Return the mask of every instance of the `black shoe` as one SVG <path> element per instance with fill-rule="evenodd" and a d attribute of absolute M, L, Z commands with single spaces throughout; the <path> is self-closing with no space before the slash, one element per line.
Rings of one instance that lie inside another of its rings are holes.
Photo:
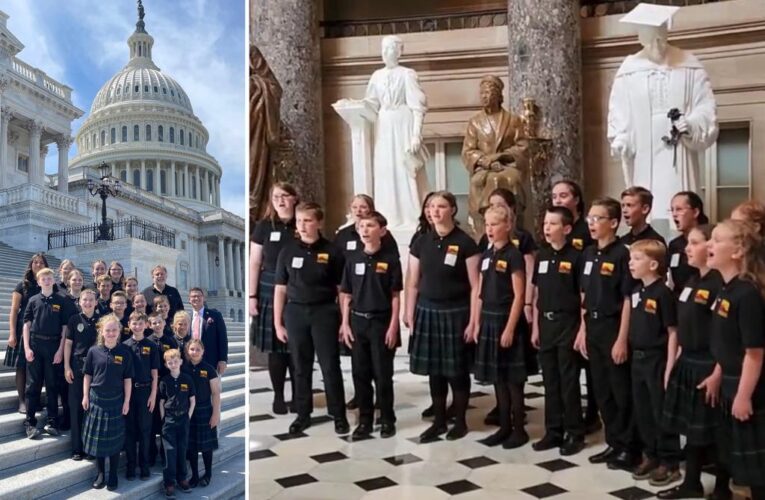
<path fill-rule="evenodd" d="M 103 474 L 99 473 L 96 478 L 92 484 L 92 488 L 97 489 L 103 489 L 106 485 L 105 479 Z"/>
<path fill-rule="evenodd" d="M 434 414 L 433 406 L 432 405 L 427 408 L 420 414 L 423 419 L 428 418 L 433 418 Z"/>
<path fill-rule="evenodd" d="M 467 426 L 464 424 L 456 424 L 447 432 L 446 437 L 447 441 L 452 441 L 460 439 L 466 436 L 468 432 Z"/>
<path fill-rule="evenodd" d="M 148 469 L 141 469 L 140 474 L 139 476 L 140 480 L 148 480 L 151 476 L 150 470 Z"/>
<path fill-rule="evenodd" d="M 585 447 L 585 443 L 584 438 L 567 435 L 564 440 L 559 449 L 560 456 L 569 456 L 577 454 L 582 451 Z"/>
<path fill-rule="evenodd" d="M 48 434 L 52 436 L 59 436 L 60 434 L 59 430 L 56 426 L 56 425 L 52 423 L 47 423 L 49 424 L 45 425 L 43 430 Z"/>
<path fill-rule="evenodd" d="M 36 426 L 29 424 L 25 425 L 25 430 L 27 438 L 32 440 L 41 438 L 41 431 Z"/>
<path fill-rule="evenodd" d="M 637 464 L 637 458 L 631 453 L 627 451 L 621 451 L 612 457 L 607 463 L 607 468 L 614 470 L 623 470 L 631 473 Z"/>
<path fill-rule="evenodd" d="M 477 441 L 479 443 L 484 445 L 488 447 L 494 447 L 500 445 L 508 439 L 510 435 L 506 430 L 500 430 L 491 435 Z"/>
<path fill-rule="evenodd" d="M 303 418 L 299 417 L 289 426 L 289 434 L 299 434 L 311 426 L 311 422 L 310 418 Z"/>
<path fill-rule="evenodd" d="M 709 500 L 733 500 L 733 493 L 729 490 L 722 491 L 714 490 L 710 495 L 706 497 Z"/>
<path fill-rule="evenodd" d="M 110 491 L 114 491 L 118 489 L 118 483 L 116 480 L 113 482 L 111 482 L 107 484 L 107 490 Z"/>
<path fill-rule="evenodd" d="M 395 424 L 389 423 L 381 423 L 380 437 L 384 439 L 390 438 L 396 435 L 396 429 Z"/>
<path fill-rule="evenodd" d="M 532 448 L 536 451 L 544 451 L 560 447 L 563 443 L 563 438 L 558 434 L 546 433 L 542 439 L 532 444 Z"/>
<path fill-rule="evenodd" d="M 130 468 L 126 471 L 126 480 L 131 481 L 135 480 L 136 477 L 135 470 Z"/>
<path fill-rule="evenodd" d="M 500 426 L 499 416 L 499 412 L 498 407 L 494 407 L 486 416 L 484 420 L 484 424 L 488 426 Z"/>
<path fill-rule="evenodd" d="M 192 476 L 188 483 L 191 488 L 195 488 L 198 486 L 199 482 L 199 478 L 196 476 Z"/>
<path fill-rule="evenodd" d="M 189 482 L 184 480 L 185 481 L 179 481 L 177 484 L 178 488 L 184 493 L 191 493 L 191 488 L 189 484 Z"/>
<path fill-rule="evenodd" d="M 505 449 L 513 449 L 521 447 L 528 443 L 529 439 L 528 435 L 524 429 L 514 430 L 511 434 L 509 438 L 503 442 L 502 447 Z"/>
<path fill-rule="evenodd" d="M 617 455 L 618 451 L 608 445 L 604 450 L 600 452 L 589 457 L 588 461 L 593 464 L 607 463 L 609 461 Z"/>
<path fill-rule="evenodd" d="M 602 421 L 598 418 L 593 419 L 593 420 L 585 422 L 585 431 L 586 435 L 594 434 L 602 429 Z"/>
<path fill-rule="evenodd" d="M 81 461 L 85 458 L 85 454 L 77 452 L 76 452 L 72 454 L 71 459 L 75 461 Z"/>
<path fill-rule="evenodd" d="M 164 488 L 165 497 L 170 499 L 174 499 L 175 497 L 175 489 L 173 485 L 166 485 Z"/>
<path fill-rule="evenodd" d="M 428 443 L 433 442 L 438 440 L 440 435 L 447 432 L 447 428 L 445 424 L 439 425 L 434 424 L 420 434 L 419 439 L 420 443 Z"/>
<path fill-rule="evenodd" d="M 354 397 L 349 400 L 346 404 L 346 408 L 350 410 L 354 410 L 358 408 L 358 407 L 355 395 Z"/>
<path fill-rule="evenodd" d="M 286 403 L 282 400 L 275 400 L 272 405 L 272 412 L 277 415 L 284 415 L 288 413 L 288 408 Z"/>
<path fill-rule="evenodd" d="M 373 430 L 372 426 L 366 423 L 360 423 L 354 430 L 351 436 L 351 440 L 362 440 L 370 437 Z"/>
<path fill-rule="evenodd" d="M 201 479 L 200 477 L 199 486 L 201 487 L 205 487 L 209 485 L 211 481 L 211 476 L 206 473 Z"/>
<path fill-rule="evenodd" d="M 656 495 L 658 499 L 674 499 L 697 498 L 705 498 L 704 494 L 704 490 L 701 484 L 694 486 L 690 486 L 683 483 L 675 487 L 660 491 Z"/>
<path fill-rule="evenodd" d="M 344 435 L 350 433 L 350 426 L 347 419 L 342 417 L 334 419 L 334 425 L 336 434 L 340 435 Z"/>

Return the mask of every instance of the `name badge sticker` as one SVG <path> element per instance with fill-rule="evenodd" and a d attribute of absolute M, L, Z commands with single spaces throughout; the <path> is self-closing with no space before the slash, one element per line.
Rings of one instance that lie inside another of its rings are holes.
<path fill-rule="evenodd" d="M 680 302 L 686 302 L 688 299 L 690 295 L 693 290 L 689 287 L 685 287 L 679 298 Z"/>
<path fill-rule="evenodd" d="M 592 270 L 593 264 L 591 261 L 587 261 L 589 262 L 586 262 L 584 270 L 584 275 L 590 275 Z"/>
<path fill-rule="evenodd" d="M 351 251 L 353 251 L 357 249 L 357 242 L 355 241 L 348 241 L 346 244 L 346 250 Z"/>
<path fill-rule="evenodd" d="M 636 308 L 640 301 L 640 295 L 638 292 L 634 292 L 631 297 L 632 304 L 632 308 Z"/>
<path fill-rule="evenodd" d="M 490 259 L 488 258 L 484 258 L 482 261 L 481 267 L 481 271 L 485 271 L 488 270 L 490 262 Z"/>
<path fill-rule="evenodd" d="M 363 276 L 365 273 L 365 264 L 363 263 L 356 263 L 355 266 L 355 274 L 359 276 Z"/>
<path fill-rule="evenodd" d="M 273 242 L 277 242 L 281 240 L 281 232 L 277 231 L 272 231 L 270 234 L 269 241 Z"/>
<path fill-rule="evenodd" d="M 304 259 L 303 257 L 293 257 L 292 262 L 292 268 L 296 269 L 300 269 L 303 267 L 303 263 Z"/>
<path fill-rule="evenodd" d="M 447 253 L 444 260 L 444 264 L 453 267 L 456 265 L 457 259 L 457 254 L 455 253 Z"/>
<path fill-rule="evenodd" d="M 680 259 L 681 255 L 678 253 L 676 253 L 672 255 L 670 263 L 670 268 L 674 268 L 678 267 L 680 263 Z"/>
<path fill-rule="evenodd" d="M 540 261 L 538 268 L 538 274 L 546 274 L 548 271 L 549 265 L 549 261 Z"/>

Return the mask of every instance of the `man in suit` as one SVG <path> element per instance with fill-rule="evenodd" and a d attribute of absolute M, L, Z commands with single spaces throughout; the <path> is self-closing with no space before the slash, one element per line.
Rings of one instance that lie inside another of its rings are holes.
<path fill-rule="evenodd" d="M 228 344 L 226 325 L 222 315 L 218 310 L 205 307 L 205 293 L 201 288 L 195 287 L 189 290 L 189 301 L 193 310 L 191 326 L 191 338 L 200 338 L 204 346 L 203 360 L 216 368 L 219 375 L 223 375 L 227 366 Z"/>

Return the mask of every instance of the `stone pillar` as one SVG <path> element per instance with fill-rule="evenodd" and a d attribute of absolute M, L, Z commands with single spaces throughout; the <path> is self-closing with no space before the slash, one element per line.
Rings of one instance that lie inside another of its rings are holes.
<path fill-rule="evenodd" d="M 234 289 L 237 291 L 241 291 L 241 283 L 240 260 L 240 246 L 237 240 L 232 241 L 233 263 L 233 267 Z"/>
<path fill-rule="evenodd" d="M 220 190 L 220 180 L 217 176 L 216 179 L 215 191 L 216 201 L 216 206 L 220 207 L 221 205 Z"/>
<path fill-rule="evenodd" d="M 67 173 L 69 148 L 73 141 L 72 137 L 68 136 L 60 136 L 56 141 L 58 152 L 58 192 L 68 193 L 68 177 Z M 112 175 L 114 175 L 114 162 L 112 165 Z"/>
<path fill-rule="evenodd" d="M 200 277 L 198 286 L 202 288 L 207 292 L 210 287 L 209 278 L 209 260 L 207 242 L 203 237 L 199 241 L 198 259 L 200 271 Z"/>
<path fill-rule="evenodd" d="M 240 245 L 240 253 L 241 259 L 240 263 L 241 275 L 241 288 L 244 292 L 247 290 L 246 279 L 246 269 L 247 265 L 246 258 L 246 245 L 243 241 Z"/>
<path fill-rule="evenodd" d="M 301 194 L 301 199 L 315 201 L 323 205 L 325 200 L 325 180 L 321 94 L 322 87 L 319 24 L 319 3 L 315 0 L 254 0 L 251 4 L 250 38 L 261 51 L 277 79 L 282 87 L 281 118 L 294 153 L 294 164 L 290 165 L 286 174 L 289 180 L 295 184 Z"/>
<path fill-rule="evenodd" d="M 184 193 L 186 198 L 190 198 L 191 196 L 189 168 L 189 164 L 185 162 L 184 167 Z"/>
<path fill-rule="evenodd" d="M 39 152 L 40 159 L 41 183 L 41 185 L 45 185 L 45 162 L 49 149 L 47 145 L 41 145 Z"/>
<path fill-rule="evenodd" d="M 533 98 L 540 109 L 540 136 L 552 138 L 552 150 L 543 175 L 532 181 L 532 196 L 537 207 L 544 207 L 551 198 L 551 183 L 564 178 L 581 182 L 582 142 L 581 85 L 581 61 L 580 4 L 579 0 L 508 0 L 509 107 L 516 115 L 522 112 L 522 98 Z"/>
<path fill-rule="evenodd" d="M 147 186 L 146 173 L 146 162 L 143 158 L 141 161 L 140 182 L 140 188 L 146 190 Z"/>
<path fill-rule="evenodd" d="M 219 290 L 224 290 L 228 288 L 226 277 L 226 261 L 224 245 L 224 236 L 219 234 L 218 239 L 218 251 L 219 267 L 218 265 L 216 271 L 218 274 L 218 278 Z"/>
<path fill-rule="evenodd" d="M 202 184 L 202 201 L 205 203 L 209 203 L 209 180 L 210 174 L 208 170 L 204 169 L 202 172 L 204 175 L 204 180 Z"/>
<path fill-rule="evenodd" d="M 111 176 L 116 178 L 120 177 L 118 175 L 117 167 L 117 163 L 116 161 L 111 163 Z"/>
<path fill-rule="evenodd" d="M 235 286 L 233 278 L 233 267 L 232 244 L 232 240 L 226 237 L 225 244 L 225 251 L 226 261 L 225 272 L 229 290 L 234 290 Z"/>
<path fill-rule="evenodd" d="M 27 124 L 27 129 L 30 135 L 28 155 L 29 157 L 29 182 L 41 185 L 44 185 L 44 166 L 40 164 L 40 144 L 42 129 L 42 123 L 38 121 L 32 121 Z"/>
<path fill-rule="evenodd" d="M 161 196 L 161 180 L 160 175 L 161 171 L 160 164 L 160 160 L 155 160 L 154 175 L 154 193 Z"/>
<path fill-rule="evenodd" d="M 7 183 L 6 176 L 6 171 L 9 171 L 16 166 L 8 163 L 8 142 L 9 124 L 11 117 L 10 107 L 6 106 L 2 106 L 0 109 L 0 188 L 5 188 Z"/>

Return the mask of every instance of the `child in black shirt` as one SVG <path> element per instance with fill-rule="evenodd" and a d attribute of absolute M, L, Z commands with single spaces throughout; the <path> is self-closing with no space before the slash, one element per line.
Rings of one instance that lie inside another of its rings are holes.
<path fill-rule="evenodd" d="M 639 186 L 634 186 L 622 191 L 621 198 L 622 215 L 626 224 L 630 227 L 630 231 L 621 237 L 621 242 L 628 246 L 639 240 L 647 239 L 651 239 L 659 241 L 666 246 L 666 242 L 664 238 L 655 231 L 647 222 L 647 218 L 652 209 L 653 196 L 649 190 Z"/>
<path fill-rule="evenodd" d="M 167 327 L 165 321 L 161 312 L 155 311 L 149 315 L 149 323 L 152 333 L 148 338 L 158 346 L 161 360 L 164 353 L 171 349 L 178 349 L 178 344 L 174 337 L 172 330 Z M 159 394 L 157 393 L 155 408 L 152 419 L 151 437 L 149 443 L 149 465 L 152 466 L 156 463 L 157 454 L 163 455 L 161 440 L 157 447 L 157 436 L 161 434 L 161 430 L 162 422 L 160 412 L 155 410 L 159 403 Z M 158 374 L 159 381 L 170 372 L 162 361 L 160 363 Z M 169 302 L 165 296 L 159 296 L 155 298 L 155 304 L 163 304 L 166 309 L 169 309 Z M 167 311 L 163 312 L 166 316 Z"/>
<path fill-rule="evenodd" d="M 111 305 L 112 280 L 110 276 L 106 274 L 97 277 L 97 288 L 99 295 L 97 309 L 100 315 L 104 316 L 112 312 Z"/>
<path fill-rule="evenodd" d="M 680 295 L 689 279 L 693 277 L 698 277 L 698 269 L 689 265 L 686 250 L 690 231 L 697 227 L 708 223 L 708 219 L 704 212 L 704 205 L 699 195 L 691 191 L 678 192 L 672 199 L 671 204 L 672 216 L 676 229 L 682 233 L 670 242 L 668 248 L 668 256 L 671 286 L 676 296 Z"/>

